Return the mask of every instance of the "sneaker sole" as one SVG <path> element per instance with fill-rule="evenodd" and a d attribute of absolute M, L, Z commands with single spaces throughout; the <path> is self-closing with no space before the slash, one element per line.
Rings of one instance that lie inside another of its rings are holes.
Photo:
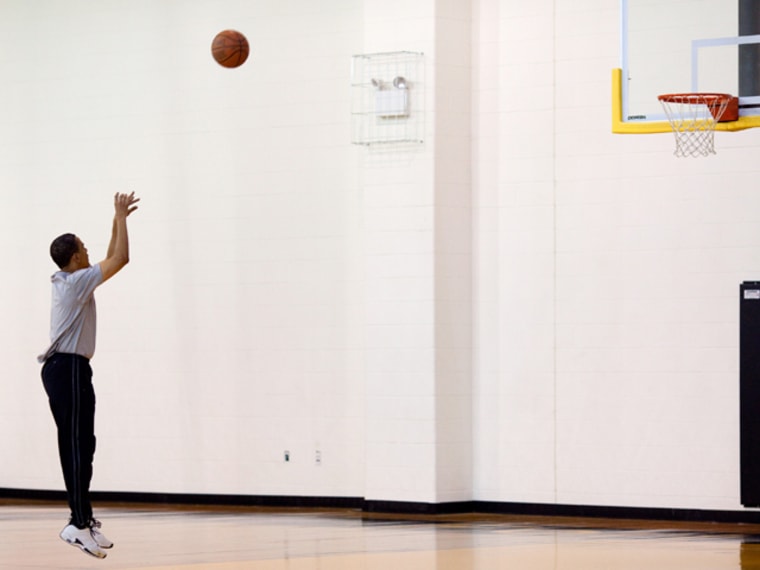
<path fill-rule="evenodd" d="M 72 546 L 80 548 L 84 552 L 96 558 L 103 559 L 108 555 L 106 553 L 101 551 L 97 552 L 87 549 L 84 544 L 83 544 L 78 540 L 70 541 L 65 538 L 61 537 L 63 541 Z"/>

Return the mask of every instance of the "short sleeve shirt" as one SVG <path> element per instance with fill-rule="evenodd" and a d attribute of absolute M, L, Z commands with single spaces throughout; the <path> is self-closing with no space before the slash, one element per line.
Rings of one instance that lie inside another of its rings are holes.
<path fill-rule="evenodd" d="M 51 277 L 52 289 L 50 339 L 51 343 L 47 351 L 38 357 L 38 361 L 43 362 L 56 352 L 78 354 L 89 359 L 94 355 L 96 339 L 96 309 L 94 291 L 103 281 L 102 273 L 99 264 L 70 273 L 61 271 L 57 272 Z"/>

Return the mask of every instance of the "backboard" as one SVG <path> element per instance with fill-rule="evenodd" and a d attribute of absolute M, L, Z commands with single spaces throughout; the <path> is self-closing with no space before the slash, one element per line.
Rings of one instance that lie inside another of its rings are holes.
<path fill-rule="evenodd" d="M 613 71 L 613 132 L 626 133 L 668 132 L 670 128 L 657 96 L 666 93 L 701 92 L 728 93 L 739 97 L 739 121 L 718 124 L 718 130 L 738 130 L 760 126 L 760 3 L 756 0 L 620 0 L 621 18 L 621 69 Z"/>

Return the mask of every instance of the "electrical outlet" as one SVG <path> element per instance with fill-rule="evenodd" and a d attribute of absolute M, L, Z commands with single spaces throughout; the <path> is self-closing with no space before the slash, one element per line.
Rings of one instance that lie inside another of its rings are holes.
<path fill-rule="evenodd" d="M 315 462 L 317 466 L 321 465 L 322 458 L 320 450 L 316 450 L 315 457 Z"/>

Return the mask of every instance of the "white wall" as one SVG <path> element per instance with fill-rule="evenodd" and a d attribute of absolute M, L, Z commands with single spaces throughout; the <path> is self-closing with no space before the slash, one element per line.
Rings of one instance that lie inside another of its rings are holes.
<path fill-rule="evenodd" d="M 618 9 L 614 2 L 534 2 L 529 4 L 481 2 L 477 25 L 481 54 L 496 44 L 498 59 L 479 57 L 478 174 L 476 189 L 476 283 L 477 347 L 475 446 L 477 473 L 474 496 L 485 500 L 739 510 L 738 359 L 738 284 L 758 276 L 760 199 L 756 192 L 758 132 L 717 135 L 718 155 L 704 160 L 675 160 L 671 135 L 622 136 L 610 134 L 609 73 L 618 63 Z"/>
<path fill-rule="evenodd" d="M 1 2 L 0 186 L 3 196 L 1 232 L 12 253 L 3 295 L 5 379 L 2 384 L 0 453 L 19 460 L 5 463 L 0 486 L 28 488 L 61 488 L 54 433 L 34 358 L 47 344 L 49 276 L 55 269 L 46 251 L 52 238 L 66 230 L 81 234 L 94 259 L 104 255 L 110 232 L 113 192 L 134 190 L 142 197 L 141 208 L 130 220 L 132 263 L 98 292 L 99 344 L 93 363 L 98 400 L 97 431 L 99 437 L 94 488 L 100 490 L 361 496 L 364 484 L 363 299 L 361 193 L 357 149 L 349 144 L 349 56 L 362 50 L 362 4 L 355 2 L 226 2 L 80 1 L 51 2 Z M 211 60 L 210 45 L 215 33 L 231 26 L 247 34 L 253 53 L 240 69 L 224 69 Z M 316 467 L 315 450 L 322 451 L 322 465 Z M 283 450 L 291 451 L 291 463 L 284 463 Z"/>
<path fill-rule="evenodd" d="M 485 500 L 552 502 L 556 500 L 555 345 L 555 151 L 555 64 L 553 1 L 540 1 L 513 6 L 495 2 L 480 2 L 480 14 L 476 26 L 480 52 L 477 88 L 478 122 L 475 131 L 478 167 L 473 200 L 478 204 L 475 227 L 475 305 L 478 324 L 475 426 L 476 496 Z"/>
<path fill-rule="evenodd" d="M 618 6 L 608 0 L 512 2 L 505 0 L 386 2 L 367 0 L 221 2 L 43 1 L 0 0 L 0 228 L 10 264 L 1 286 L 3 381 L 0 385 L 0 452 L 5 458 L 0 487 L 61 489 L 54 433 L 34 357 L 45 348 L 49 306 L 49 241 L 66 230 L 79 233 L 96 259 L 108 243 L 113 192 L 134 189 L 144 201 L 130 222 L 133 263 L 98 292 L 99 344 L 93 363 L 98 401 L 95 489 L 120 491 L 345 496 L 423 502 L 471 500 L 738 510 L 738 283 L 758 277 L 757 131 L 717 135 L 718 155 L 704 160 L 675 160 L 671 135 L 623 136 L 610 133 L 610 70 L 619 65 Z M 412 148 L 369 149 L 350 145 L 350 55 L 401 50 L 425 52 L 425 144 Z M 240 70 L 223 69 L 210 60 L 209 45 L 216 32 L 229 26 L 247 33 L 254 53 Z"/>

